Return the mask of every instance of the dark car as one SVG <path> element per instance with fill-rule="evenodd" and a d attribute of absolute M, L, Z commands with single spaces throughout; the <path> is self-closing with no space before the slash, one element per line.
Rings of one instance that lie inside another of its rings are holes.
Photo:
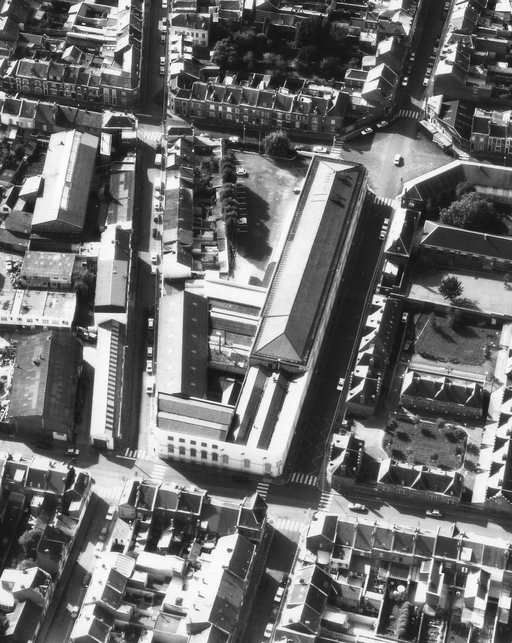
<path fill-rule="evenodd" d="M 43 441 L 38 441 L 34 443 L 34 447 L 38 449 L 45 450 L 50 450 L 54 447 L 51 443 Z"/>
<path fill-rule="evenodd" d="M 245 484 L 250 482 L 249 478 L 245 476 L 234 474 L 236 475 L 231 475 L 230 478 L 233 482 L 242 483 L 244 483 Z"/>

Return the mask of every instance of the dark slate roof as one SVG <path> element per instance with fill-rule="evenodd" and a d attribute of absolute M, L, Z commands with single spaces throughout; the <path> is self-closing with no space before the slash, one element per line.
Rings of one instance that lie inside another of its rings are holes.
<path fill-rule="evenodd" d="M 252 529 L 258 531 L 261 529 L 266 516 L 268 507 L 264 500 L 258 493 L 254 493 L 252 496 L 244 498 L 240 510 L 238 523 L 240 527 L 247 529 Z"/>
<path fill-rule="evenodd" d="M 56 329 L 51 331 L 42 332 L 20 339 L 17 349 L 11 394 L 9 412 L 10 417 L 22 417 L 39 416 L 67 427 L 72 427 L 74 416 L 74 406 L 78 377 L 78 369 L 82 356 L 82 344 L 67 330 Z"/>
<path fill-rule="evenodd" d="M 158 344 L 159 366 L 157 370 L 157 391 L 172 394 L 179 394 L 202 399 L 206 395 L 207 378 L 208 332 L 208 302 L 206 298 L 187 291 L 182 291 L 160 299 L 158 323 Z"/>
<path fill-rule="evenodd" d="M 265 360 L 273 360 L 306 365 L 313 345 L 336 267 L 339 253 L 345 242 L 344 232 L 347 228 L 350 220 L 358 215 L 353 205 L 360 193 L 367 172 L 362 165 L 348 165 L 339 160 L 314 157 L 305 180 L 305 187 L 298 203 L 282 255 L 271 286 L 254 345 L 253 356 Z"/>
<path fill-rule="evenodd" d="M 467 230 L 451 226 L 430 221 L 426 221 L 421 238 L 419 243 L 420 247 L 430 246 L 431 247 L 488 257 L 510 261 L 512 257 L 512 237 L 487 234 Z"/>
<path fill-rule="evenodd" d="M 229 571 L 243 581 L 248 581 L 248 575 L 250 571 L 252 562 L 255 552 L 255 546 L 245 538 L 238 536 L 235 543 L 227 568 Z"/>

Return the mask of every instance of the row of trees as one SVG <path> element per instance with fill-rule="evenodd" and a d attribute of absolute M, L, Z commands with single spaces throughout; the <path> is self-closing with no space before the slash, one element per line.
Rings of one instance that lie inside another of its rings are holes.
<path fill-rule="evenodd" d="M 235 157 L 232 151 L 226 151 L 220 163 L 220 170 L 223 184 L 218 197 L 220 203 L 222 220 L 225 222 L 225 230 L 227 239 L 232 241 L 236 233 L 238 226 L 238 212 L 239 206 L 237 198 L 238 195 L 236 183 L 237 179 L 235 163 Z"/>
<path fill-rule="evenodd" d="M 350 36 L 347 29 L 333 26 L 328 17 L 314 16 L 300 22 L 295 32 L 294 40 L 286 41 L 280 32 L 273 35 L 273 27 L 267 20 L 259 32 L 254 29 L 240 31 L 238 27 L 225 28 L 217 25 L 217 41 L 214 47 L 212 61 L 224 69 L 255 71 L 270 73 L 274 85 L 282 84 L 294 69 L 307 74 L 316 73 L 327 79 L 343 79 L 347 69 L 351 67 L 359 67 L 363 54 L 359 49 L 358 40 Z"/>

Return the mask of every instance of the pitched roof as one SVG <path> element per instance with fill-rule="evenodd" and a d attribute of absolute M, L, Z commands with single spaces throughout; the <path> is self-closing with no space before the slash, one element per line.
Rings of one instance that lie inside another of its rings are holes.
<path fill-rule="evenodd" d="M 50 331 L 42 332 L 20 339 L 17 349 L 9 411 L 11 417 L 22 417 L 39 416 L 69 427 L 73 424 L 75 398 L 78 379 L 78 368 L 82 355 L 82 344 L 67 330 L 58 329 Z"/>
<path fill-rule="evenodd" d="M 305 188 L 298 203 L 282 255 L 275 273 L 254 344 L 253 357 L 306 365 L 315 339 L 325 303 L 339 259 L 339 254 L 345 243 L 345 232 L 351 220 L 359 214 L 354 207 L 358 200 L 367 171 L 361 165 L 349 165 L 337 160 L 327 160 L 316 157 L 311 163 L 305 183 Z"/>
<path fill-rule="evenodd" d="M 95 136 L 71 130 L 67 132 L 59 132 L 51 136 L 43 171 L 44 185 L 44 192 L 36 201 L 32 223 L 33 228 L 45 224 L 59 222 L 62 230 L 81 232 L 84 224 L 90 190 L 96 159 L 96 153 L 99 139 Z"/>
<path fill-rule="evenodd" d="M 428 246 L 453 251 L 495 258 L 509 261 L 512 256 L 512 238 L 507 236 L 501 236 L 475 232 L 452 226 L 431 221 L 426 221 L 423 230 L 419 244 L 420 247 Z"/>

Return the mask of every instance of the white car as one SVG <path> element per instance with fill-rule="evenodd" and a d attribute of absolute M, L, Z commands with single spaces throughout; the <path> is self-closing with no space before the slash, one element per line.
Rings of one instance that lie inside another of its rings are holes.
<path fill-rule="evenodd" d="M 247 172 L 244 166 L 239 166 L 236 168 L 236 172 L 237 176 L 247 176 Z"/>
<path fill-rule="evenodd" d="M 165 66 L 160 66 L 159 70 L 159 74 L 161 75 L 165 75 Z"/>
<path fill-rule="evenodd" d="M 161 66 L 165 66 L 166 61 L 165 56 L 161 56 L 159 60 L 160 67 Z"/>
<path fill-rule="evenodd" d="M 162 0 L 162 9 L 166 9 L 168 8 L 168 4 L 167 0 Z"/>
<path fill-rule="evenodd" d="M 432 517 L 442 517 L 443 515 L 441 511 L 436 509 L 430 509 L 426 511 L 426 515 Z"/>
<path fill-rule="evenodd" d="M 337 386 L 337 390 L 341 391 L 343 388 L 345 384 L 345 378 L 340 378 Z"/>
<path fill-rule="evenodd" d="M 348 507 L 350 509 L 349 510 L 357 512 L 366 513 L 368 510 L 366 506 L 362 504 L 358 503 L 350 503 Z"/>
<path fill-rule="evenodd" d="M 107 521 L 111 521 L 115 515 L 116 507 L 115 505 L 110 505 L 107 512 L 105 520 L 106 519 Z"/>
<path fill-rule="evenodd" d="M 151 263 L 155 265 L 158 263 L 158 255 L 155 253 L 154 252 L 151 256 Z"/>
<path fill-rule="evenodd" d="M 327 149 L 325 147 L 321 146 L 314 146 L 313 148 L 313 152 L 318 153 L 327 153 Z"/>
<path fill-rule="evenodd" d="M 427 86 L 429 83 L 429 78 L 427 77 L 426 76 L 423 80 L 423 86 Z"/>
<path fill-rule="evenodd" d="M 407 86 L 407 85 L 409 81 L 409 76 L 405 76 L 402 81 L 402 86 Z"/>
<path fill-rule="evenodd" d="M 366 128 L 360 133 L 364 136 L 368 135 L 372 133 L 373 133 L 373 129 L 369 127 L 367 128 Z"/>
<path fill-rule="evenodd" d="M 382 128 L 388 125 L 389 123 L 390 122 L 383 120 L 385 121 L 381 121 L 375 126 L 379 129 Z"/>

